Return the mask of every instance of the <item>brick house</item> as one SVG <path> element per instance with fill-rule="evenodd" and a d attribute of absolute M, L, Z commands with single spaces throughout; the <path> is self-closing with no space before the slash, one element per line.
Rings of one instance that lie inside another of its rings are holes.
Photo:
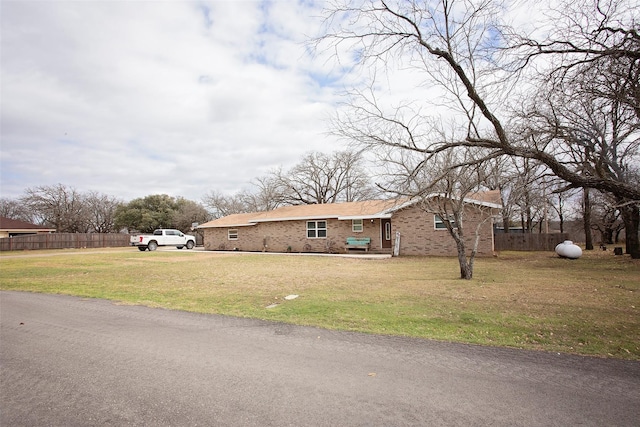
<path fill-rule="evenodd" d="M 348 238 L 370 241 L 368 248 L 371 252 L 391 254 L 396 243 L 396 236 L 400 237 L 397 249 L 399 255 L 416 255 L 449 256 L 457 254 L 455 243 L 437 214 L 425 212 L 416 200 L 394 199 L 327 204 L 285 206 L 266 212 L 234 214 L 202 224 L 197 228 L 204 232 L 204 250 L 238 250 L 242 251 L 338 253 L 347 251 L 346 244 Z M 477 224 L 481 223 L 478 255 L 490 256 L 493 252 L 493 218 L 501 209 L 499 192 L 491 191 L 476 194 L 466 200 L 464 222 L 468 240 L 471 245 Z"/>

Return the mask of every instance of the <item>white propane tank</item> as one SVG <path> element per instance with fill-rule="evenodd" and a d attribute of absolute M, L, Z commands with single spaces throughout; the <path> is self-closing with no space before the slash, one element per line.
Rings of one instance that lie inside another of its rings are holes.
<path fill-rule="evenodd" d="M 562 243 L 558 244 L 555 248 L 555 252 L 561 257 L 572 259 L 577 259 L 582 255 L 582 251 L 580 247 L 574 244 L 571 240 L 567 240 Z"/>

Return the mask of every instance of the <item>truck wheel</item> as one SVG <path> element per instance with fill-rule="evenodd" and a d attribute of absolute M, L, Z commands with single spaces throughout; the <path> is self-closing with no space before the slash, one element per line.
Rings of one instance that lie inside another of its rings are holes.
<path fill-rule="evenodd" d="M 193 248 L 195 245 L 193 241 L 191 240 L 189 240 L 186 245 L 187 249 L 193 249 Z"/>
<path fill-rule="evenodd" d="M 138 249 L 141 251 L 145 251 L 147 248 L 143 246 L 138 246 Z"/>
<path fill-rule="evenodd" d="M 148 247 L 149 251 L 154 251 L 156 250 L 158 246 L 157 242 L 153 241 L 152 241 L 148 243 Z"/>

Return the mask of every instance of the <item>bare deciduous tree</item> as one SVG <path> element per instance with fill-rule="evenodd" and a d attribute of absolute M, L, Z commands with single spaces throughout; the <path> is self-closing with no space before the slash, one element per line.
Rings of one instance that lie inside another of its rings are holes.
<path fill-rule="evenodd" d="M 594 82 L 598 77 L 590 67 L 574 78 L 571 85 L 560 84 L 553 80 L 545 86 L 526 108 L 527 113 L 522 116 L 523 122 L 522 132 L 529 135 L 536 145 L 551 147 L 558 157 L 586 177 L 607 177 L 613 181 L 637 183 L 640 176 L 638 167 L 640 142 L 640 122 L 634 111 L 624 104 L 608 96 L 603 97 L 594 92 Z M 585 187 L 583 200 L 587 249 L 592 249 L 593 245 L 590 238 L 591 228 L 589 218 L 589 187 Z M 639 247 L 637 236 L 638 231 L 634 226 L 632 215 L 624 217 L 632 247 Z M 633 200 L 616 193 L 608 193 L 614 195 L 619 204 L 627 204 L 636 205 Z"/>
<path fill-rule="evenodd" d="M 509 201 L 512 205 L 511 211 L 512 215 L 511 220 L 518 220 L 522 232 L 527 233 L 533 233 L 536 226 L 540 226 L 545 218 L 547 210 L 547 204 L 548 200 L 545 193 L 548 191 L 544 183 L 545 174 L 544 176 L 545 169 L 536 162 L 526 159 L 517 159 L 514 163 L 514 171 L 510 177 L 511 179 L 508 185 L 512 190 Z"/>
<path fill-rule="evenodd" d="M 282 199 L 285 204 L 318 204 L 355 201 L 371 198 L 374 193 L 369 177 L 362 166 L 362 159 L 359 153 L 351 151 L 340 151 L 329 154 L 315 152 L 309 153 L 295 166 L 287 172 L 279 171 L 273 176 L 282 192 Z"/>
<path fill-rule="evenodd" d="M 387 148 L 415 152 L 430 156 L 459 147 L 485 149 L 482 161 L 502 156 L 514 156 L 540 162 L 555 175 L 573 187 L 592 188 L 614 195 L 630 212 L 626 224 L 633 235 L 637 236 L 637 203 L 640 199 L 640 187 L 637 180 L 628 180 L 629 174 L 613 174 L 599 168 L 603 159 L 616 163 L 624 153 L 627 157 L 626 165 L 631 168 L 637 160 L 637 131 L 630 133 L 613 148 L 594 156 L 595 148 L 576 159 L 572 148 L 583 141 L 575 138 L 576 134 L 538 133 L 539 128 L 526 132 L 527 124 L 504 108 L 509 93 L 499 88 L 511 88 L 521 74 L 515 72 L 512 79 L 498 71 L 514 64 L 509 60 L 502 60 L 500 55 L 512 53 L 522 54 L 521 73 L 541 55 L 545 55 L 551 72 L 578 69 L 583 64 L 598 66 L 605 63 L 614 71 L 608 82 L 615 82 L 615 76 L 625 72 L 631 76 L 636 75 L 640 46 L 636 22 L 637 9 L 623 7 L 633 2 L 617 0 L 590 2 L 582 1 L 567 3 L 554 24 L 559 28 L 572 28 L 571 38 L 529 43 L 532 39 L 511 37 L 516 48 L 509 52 L 506 37 L 516 35 L 496 19 L 502 15 L 499 2 L 491 0 L 444 0 L 425 2 L 386 0 L 356 0 L 334 3 L 328 13 L 326 35 L 318 41 L 319 46 L 327 42 L 336 53 L 345 51 L 361 65 L 379 65 L 384 69 L 405 67 L 424 72 L 423 85 L 439 85 L 449 96 L 439 104 L 449 107 L 456 106 L 465 130 L 452 139 L 440 138 L 438 121 L 424 116 L 416 102 L 406 103 L 384 110 L 373 91 L 353 90 L 348 112 L 338 118 L 336 132 L 373 149 Z M 609 94 L 609 102 L 618 102 L 617 110 L 638 107 L 635 96 L 626 96 L 627 104 L 620 102 L 621 90 L 600 91 Z M 637 87 L 637 79 L 629 78 L 620 86 L 632 91 Z M 630 253 L 640 258 L 640 246 L 636 241 Z M 576 12 L 587 19 L 573 20 Z M 582 55 L 580 60 L 574 54 Z"/>
<path fill-rule="evenodd" d="M 615 207 L 616 203 L 610 196 L 600 193 L 595 193 L 592 198 L 592 227 L 600 233 L 600 241 L 601 245 L 606 245 L 613 244 L 618 242 L 619 234 L 624 228 L 624 224 L 621 218 L 621 213 L 619 209 Z"/>
<path fill-rule="evenodd" d="M 571 211 L 571 201 L 576 193 L 576 189 L 565 189 L 565 185 L 563 183 L 553 182 L 550 187 L 551 193 L 548 198 L 549 202 L 548 206 L 555 214 L 559 222 L 559 229 L 560 233 L 565 233 L 565 223 Z"/>
<path fill-rule="evenodd" d="M 214 190 L 203 198 L 204 204 L 209 207 L 216 218 L 236 213 L 269 211 L 284 205 L 317 204 L 355 201 L 373 198 L 377 194 L 363 165 L 363 159 L 359 153 L 347 150 L 327 154 L 316 152 L 308 153 L 297 165 L 286 171 L 281 168 L 275 169 L 265 176 L 253 180 L 254 189 L 241 191 L 228 197 Z"/>
<path fill-rule="evenodd" d="M 273 210 L 285 204 L 283 195 L 285 191 L 281 182 L 277 178 L 280 173 L 278 169 L 265 176 L 256 178 L 252 182 L 256 190 L 255 192 L 245 191 L 241 196 L 248 208 L 248 212 L 260 212 Z"/>
<path fill-rule="evenodd" d="M 551 80 L 570 83 L 576 79 L 582 80 L 585 71 L 589 73 L 591 84 L 590 93 L 598 98 L 607 98 L 614 103 L 621 103 L 634 112 L 640 120 L 640 30 L 638 26 L 640 15 L 640 8 L 635 0 L 565 0 L 560 2 L 545 12 L 551 24 L 550 30 L 543 39 L 536 39 L 511 30 L 508 35 L 511 40 L 513 49 L 518 49 L 522 68 L 540 58 L 546 59 L 553 58 L 551 66 L 547 68 L 545 76 Z"/>
<path fill-rule="evenodd" d="M 460 270 L 460 278 L 468 280 L 472 279 L 475 259 L 483 226 L 492 220 L 496 212 L 485 205 L 470 202 L 482 190 L 486 190 L 483 184 L 487 181 L 486 167 L 477 164 L 472 157 L 477 151 L 451 150 L 430 158 L 428 163 L 417 155 L 411 156 L 404 155 L 389 157 L 385 163 L 396 167 L 387 169 L 389 173 L 385 184 L 380 184 L 386 191 L 418 200 L 419 206 L 424 212 L 437 215 L 455 243 Z M 395 153 L 387 153 L 391 156 Z"/>
<path fill-rule="evenodd" d="M 480 183 L 484 181 L 483 173 L 476 166 L 452 167 L 460 162 L 449 153 L 440 165 L 442 173 L 438 178 L 432 178 L 431 184 L 427 187 L 439 196 L 422 198 L 421 205 L 426 212 L 434 212 L 439 216 L 456 245 L 461 278 L 468 280 L 473 279 L 474 263 L 478 248 L 481 227 L 492 219 L 491 210 L 469 202 L 470 198 L 480 189 Z M 469 227 L 467 218 L 471 211 L 476 222 L 475 228 Z"/>
<path fill-rule="evenodd" d="M 546 169 L 536 162 L 526 159 L 511 157 L 502 157 L 485 162 L 485 169 L 487 176 L 484 184 L 489 190 L 500 190 L 502 205 L 501 215 L 503 232 L 509 233 L 511 228 L 516 228 L 526 233 L 532 233 L 537 226 L 539 232 L 546 232 L 550 210 L 562 212 L 562 206 L 552 204 L 552 199 L 557 189 L 553 184 L 547 181 L 551 178 L 545 174 Z M 519 227 L 515 226 L 519 222 Z"/>
<path fill-rule="evenodd" d="M 0 198 L 0 216 L 7 218 L 33 223 L 34 221 L 33 215 L 26 209 L 24 205 L 21 201 L 7 198 Z"/>
<path fill-rule="evenodd" d="M 224 195 L 214 190 L 203 197 L 202 202 L 209 210 L 213 218 L 219 218 L 233 214 L 248 212 L 251 212 L 251 208 L 246 204 L 242 193 L 229 196 Z"/>
<path fill-rule="evenodd" d="M 115 220 L 116 210 L 123 202 L 114 197 L 99 193 L 95 191 L 90 191 L 84 195 L 84 201 L 86 212 L 86 220 L 90 231 L 100 233 L 109 233 L 116 232 Z"/>
<path fill-rule="evenodd" d="M 40 186 L 27 189 L 24 196 L 20 200 L 29 211 L 34 215 L 34 219 L 39 223 L 54 228 L 59 232 L 86 232 L 88 231 L 86 206 L 82 195 L 74 188 L 65 186 L 61 184 L 50 186 Z"/>

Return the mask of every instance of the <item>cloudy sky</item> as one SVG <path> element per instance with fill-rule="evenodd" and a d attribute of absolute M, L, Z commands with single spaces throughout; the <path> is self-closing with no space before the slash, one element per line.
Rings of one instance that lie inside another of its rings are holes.
<path fill-rule="evenodd" d="M 327 121 L 339 101 L 337 94 L 347 79 L 325 58 L 313 58 L 304 42 L 319 31 L 320 2 L 299 0 L 265 1 L 59 1 L 1 0 L 1 140 L 0 165 L 1 197 L 20 197 L 26 188 L 60 183 L 83 191 L 94 190 L 126 200 L 161 193 L 197 200 L 212 190 L 228 194 L 250 187 L 251 180 L 280 165 L 286 168 L 295 165 L 306 152 L 343 150 L 345 145 L 326 135 Z"/>

